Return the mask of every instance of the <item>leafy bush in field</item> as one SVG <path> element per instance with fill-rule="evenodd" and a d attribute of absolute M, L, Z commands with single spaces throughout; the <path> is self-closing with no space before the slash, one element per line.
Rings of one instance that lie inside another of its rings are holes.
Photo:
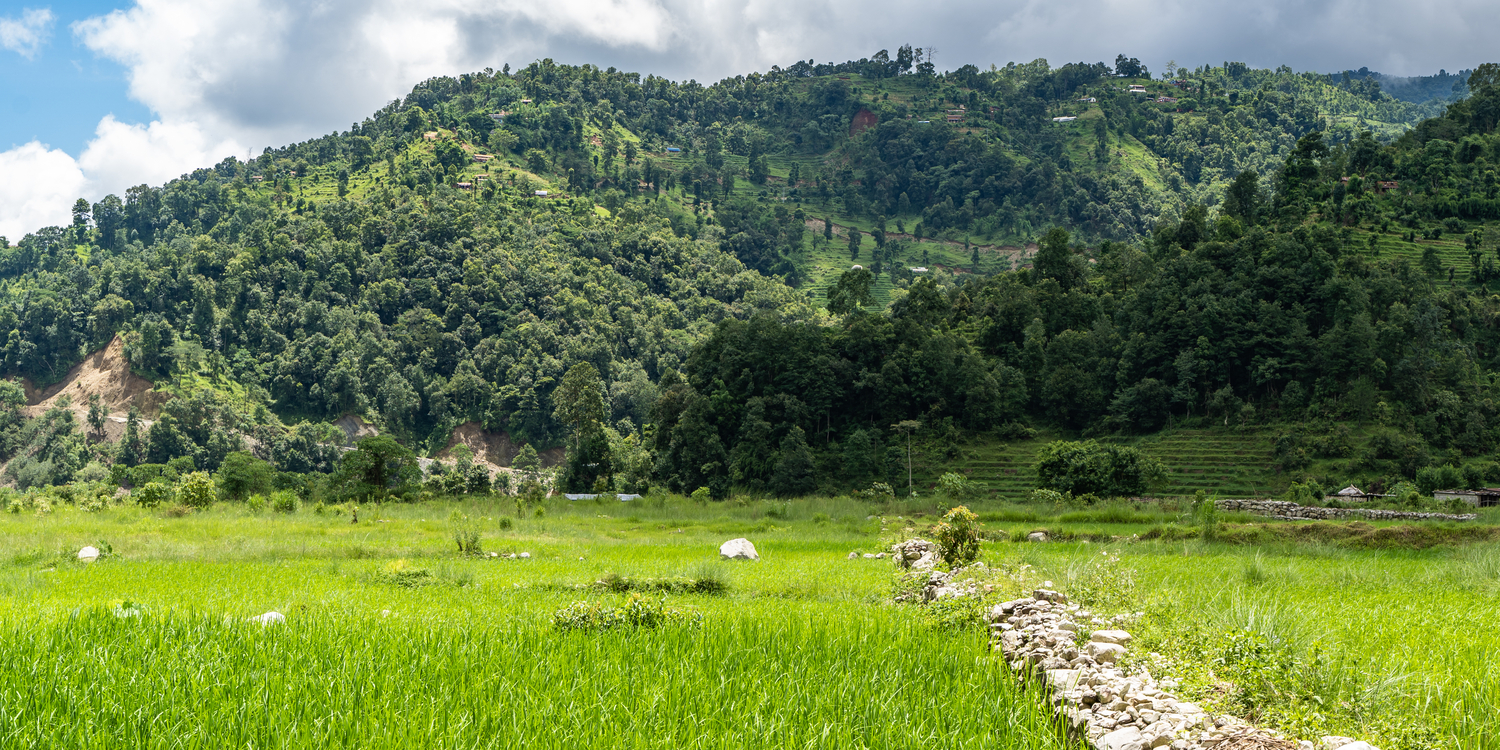
<path fill-rule="evenodd" d="M 1110 497 L 1146 494 L 1151 484 L 1165 478 L 1166 470 L 1162 464 L 1136 449 L 1128 446 L 1102 445 L 1092 440 L 1079 442 L 1055 441 L 1039 450 L 1035 467 L 1039 481 L 1043 487 L 1071 494 L 1093 494 Z"/>
<path fill-rule="evenodd" d="M 947 512 L 934 531 L 934 535 L 940 547 L 944 561 L 955 566 L 969 563 L 977 559 L 980 541 L 977 516 L 964 506 L 958 506 Z"/>
<path fill-rule="evenodd" d="M 710 488 L 706 487 L 699 487 L 691 493 L 691 499 L 696 503 L 701 505 L 705 504 L 710 500 L 711 496 Z"/>
<path fill-rule="evenodd" d="M 667 594 L 703 594 L 716 595 L 725 593 L 728 588 L 727 581 L 718 570 L 704 570 L 698 572 L 692 577 L 683 576 L 666 578 L 638 578 L 612 573 L 607 573 L 594 583 L 595 587 L 618 593 L 624 593 L 634 591 Z"/>
<path fill-rule="evenodd" d="M 977 488 L 964 476 L 955 472 L 947 472 L 940 477 L 937 483 L 937 491 L 949 500 L 960 501 L 973 497 L 978 493 Z"/>
<path fill-rule="evenodd" d="M 300 503 L 298 496 L 294 492 L 283 490 L 272 493 L 269 499 L 269 506 L 273 511 L 281 513 L 296 513 Z"/>
<path fill-rule="evenodd" d="M 482 554 L 479 525 L 468 516 L 456 510 L 450 515 L 450 523 L 452 527 L 452 536 L 461 555 L 476 556 Z"/>
<path fill-rule="evenodd" d="M 147 508 L 153 508 L 173 499 L 173 489 L 160 481 L 151 481 L 136 487 L 132 492 L 131 497 L 139 506 Z"/>
<path fill-rule="evenodd" d="M 702 621 L 701 613 L 691 610 L 668 607 L 664 598 L 654 601 L 646 599 L 639 594 L 632 594 L 623 606 L 613 607 L 583 602 L 576 602 L 555 612 L 552 617 L 552 626 L 561 631 L 578 630 L 596 632 L 614 629 L 649 629 L 671 624 L 699 625 Z"/>
<path fill-rule="evenodd" d="M 403 588 L 418 588 L 430 585 L 434 585 L 439 582 L 427 568 L 413 566 L 404 559 L 398 559 L 387 563 L 377 575 L 378 580 Z"/>
<path fill-rule="evenodd" d="M 201 509 L 209 507 L 216 497 L 217 491 L 214 481 L 207 472 L 198 471 L 190 473 L 182 478 L 177 487 L 177 499 L 181 504 L 193 508 Z"/>

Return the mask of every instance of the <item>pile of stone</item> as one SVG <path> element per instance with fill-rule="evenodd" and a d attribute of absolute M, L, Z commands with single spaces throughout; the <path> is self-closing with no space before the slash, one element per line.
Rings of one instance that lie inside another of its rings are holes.
<path fill-rule="evenodd" d="M 1098 750 L 1146 750 L 1151 747 L 1178 750 L 1243 750 L 1249 748 L 1300 750 L 1316 750 L 1311 742 L 1294 743 L 1269 730 L 1254 727 L 1235 717 L 1210 715 L 1195 703 L 1180 700 L 1167 691 L 1177 686 L 1172 680 L 1156 681 L 1146 670 L 1130 674 L 1117 665 L 1127 653 L 1132 636 L 1126 631 L 1108 627 L 1121 621 L 1101 618 L 1075 604 L 1070 604 L 1063 593 L 1039 588 L 1032 596 L 998 604 L 986 613 L 995 645 L 1016 674 L 1043 679 L 1053 704 L 1072 731 Z M 1376 750 L 1369 745 L 1344 738 L 1323 738 L 1323 749 Z"/>
<path fill-rule="evenodd" d="M 914 570 L 929 570 L 935 567 L 940 560 L 940 551 L 937 544 L 917 537 L 904 542 L 899 543 L 892 546 L 892 558 L 899 567 Z"/>
<path fill-rule="evenodd" d="M 1477 519 L 1477 514 L 1463 514 L 1459 515 L 1435 513 L 1400 511 L 1366 508 L 1328 508 L 1304 506 L 1295 503 L 1283 501 L 1246 499 L 1221 499 L 1217 504 L 1219 509 L 1225 511 L 1242 511 L 1278 520 L 1327 520 L 1347 518 L 1370 520 L 1431 520 L 1472 521 Z"/>

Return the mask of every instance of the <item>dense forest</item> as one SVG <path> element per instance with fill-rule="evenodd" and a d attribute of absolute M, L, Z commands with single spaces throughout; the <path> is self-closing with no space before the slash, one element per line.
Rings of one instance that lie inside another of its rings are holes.
<path fill-rule="evenodd" d="M 326 423 L 356 413 L 419 454 L 442 450 L 456 426 L 472 422 L 535 447 L 569 446 L 561 483 L 571 489 L 744 488 L 790 494 L 895 480 L 910 433 L 939 450 L 973 434 L 1010 438 L 1044 427 L 1082 434 L 1155 431 L 1175 420 L 1294 423 L 1277 450 L 1288 473 L 1331 446 L 1320 425 L 1344 419 L 1380 423 L 1385 431 L 1361 469 L 1382 480 L 1494 450 L 1500 427 L 1490 376 L 1497 364 L 1496 261 L 1487 254 L 1482 222 L 1500 218 L 1493 165 L 1500 161 L 1500 81 L 1492 64 L 1467 78 L 1469 96 L 1441 112 L 1322 77 L 1229 64 L 1147 77 L 1137 61 L 936 71 L 916 50 L 835 65 L 800 64 L 705 85 L 542 61 L 524 68 L 429 80 L 349 131 L 195 171 L 179 180 L 75 205 L 73 223 L 0 244 L 0 369 L 42 385 L 121 334 L 133 369 L 173 395 L 147 428 L 133 413 L 124 440 L 100 441 L 103 406 L 64 405 L 27 419 L 20 387 L 3 390 L 6 475 L 22 487 L 97 477 L 105 465 L 175 465 L 213 471 L 247 448 L 282 472 L 331 472 L 339 461 Z M 878 264 L 888 220 L 911 237 L 1018 237 L 1038 240 L 1027 268 L 906 280 L 887 310 L 871 303 L 872 272 L 853 268 L 817 299 L 802 290 L 806 253 L 833 238 L 832 220 L 873 219 Z M 1437 257 L 1380 256 L 1378 237 L 1433 238 L 1463 234 L 1473 263 L 1461 270 Z"/>

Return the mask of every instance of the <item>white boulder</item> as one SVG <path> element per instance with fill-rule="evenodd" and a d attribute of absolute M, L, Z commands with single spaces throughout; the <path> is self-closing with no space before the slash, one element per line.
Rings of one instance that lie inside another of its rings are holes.
<path fill-rule="evenodd" d="M 1047 542 L 1049 537 L 1045 532 L 1037 531 L 1028 534 L 1027 539 L 1028 542 Z"/>
<path fill-rule="evenodd" d="M 748 539 L 738 538 L 723 543 L 720 548 L 721 559 L 740 559 L 756 561 L 760 559 L 754 546 Z"/>
<path fill-rule="evenodd" d="M 275 624 L 280 624 L 285 622 L 285 617 L 281 613 L 273 611 L 269 611 L 261 615 L 249 618 L 251 622 L 257 622 L 263 626 L 269 626 Z"/>
<path fill-rule="evenodd" d="M 1106 734 L 1098 740 L 1097 744 L 1100 750 L 1144 750 L 1149 746 L 1140 730 L 1133 727 L 1126 727 Z"/>
<path fill-rule="evenodd" d="M 1114 663 L 1126 653 L 1126 647 L 1112 643 L 1091 642 L 1086 645 L 1086 653 L 1096 661 L 1103 663 Z"/>
<path fill-rule="evenodd" d="M 84 546 L 77 554 L 77 558 L 80 562 L 87 563 L 92 563 L 100 556 L 100 552 L 96 547 L 90 546 Z"/>
<path fill-rule="evenodd" d="M 1128 632 L 1120 630 L 1099 630 L 1092 633 L 1090 640 L 1097 643 L 1116 644 L 1123 646 L 1127 646 L 1133 638 Z"/>
<path fill-rule="evenodd" d="M 529 552 L 522 552 L 517 556 L 521 559 L 530 559 L 531 556 Z"/>

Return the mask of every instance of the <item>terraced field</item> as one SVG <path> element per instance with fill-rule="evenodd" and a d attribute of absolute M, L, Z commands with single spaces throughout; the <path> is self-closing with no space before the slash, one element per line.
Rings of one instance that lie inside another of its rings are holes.
<path fill-rule="evenodd" d="M 1243 497 L 1264 496 L 1284 489 L 1285 480 L 1278 477 L 1272 461 L 1272 432 L 1268 430 L 1247 431 L 1200 429 L 1173 429 L 1143 438 L 1102 437 L 1101 442 L 1135 446 L 1168 466 L 1168 478 L 1159 493 L 1169 495 L 1189 495 L 1199 490 L 1222 497 Z M 930 486 L 943 471 L 953 470 L 966 473 L 970 479 L 990 493 L 1012 499 L 1024 498 L 1037 486 L 1033 465 L 1037 451 L 1049 442 L 1064 436 L 1042 432 L 1035 439 L 1027 440 L 969 444 L 961 449 L 959 458 L 951 462 L 930 462 L 922 466 L 915 479 L 920 486 Z"/>

